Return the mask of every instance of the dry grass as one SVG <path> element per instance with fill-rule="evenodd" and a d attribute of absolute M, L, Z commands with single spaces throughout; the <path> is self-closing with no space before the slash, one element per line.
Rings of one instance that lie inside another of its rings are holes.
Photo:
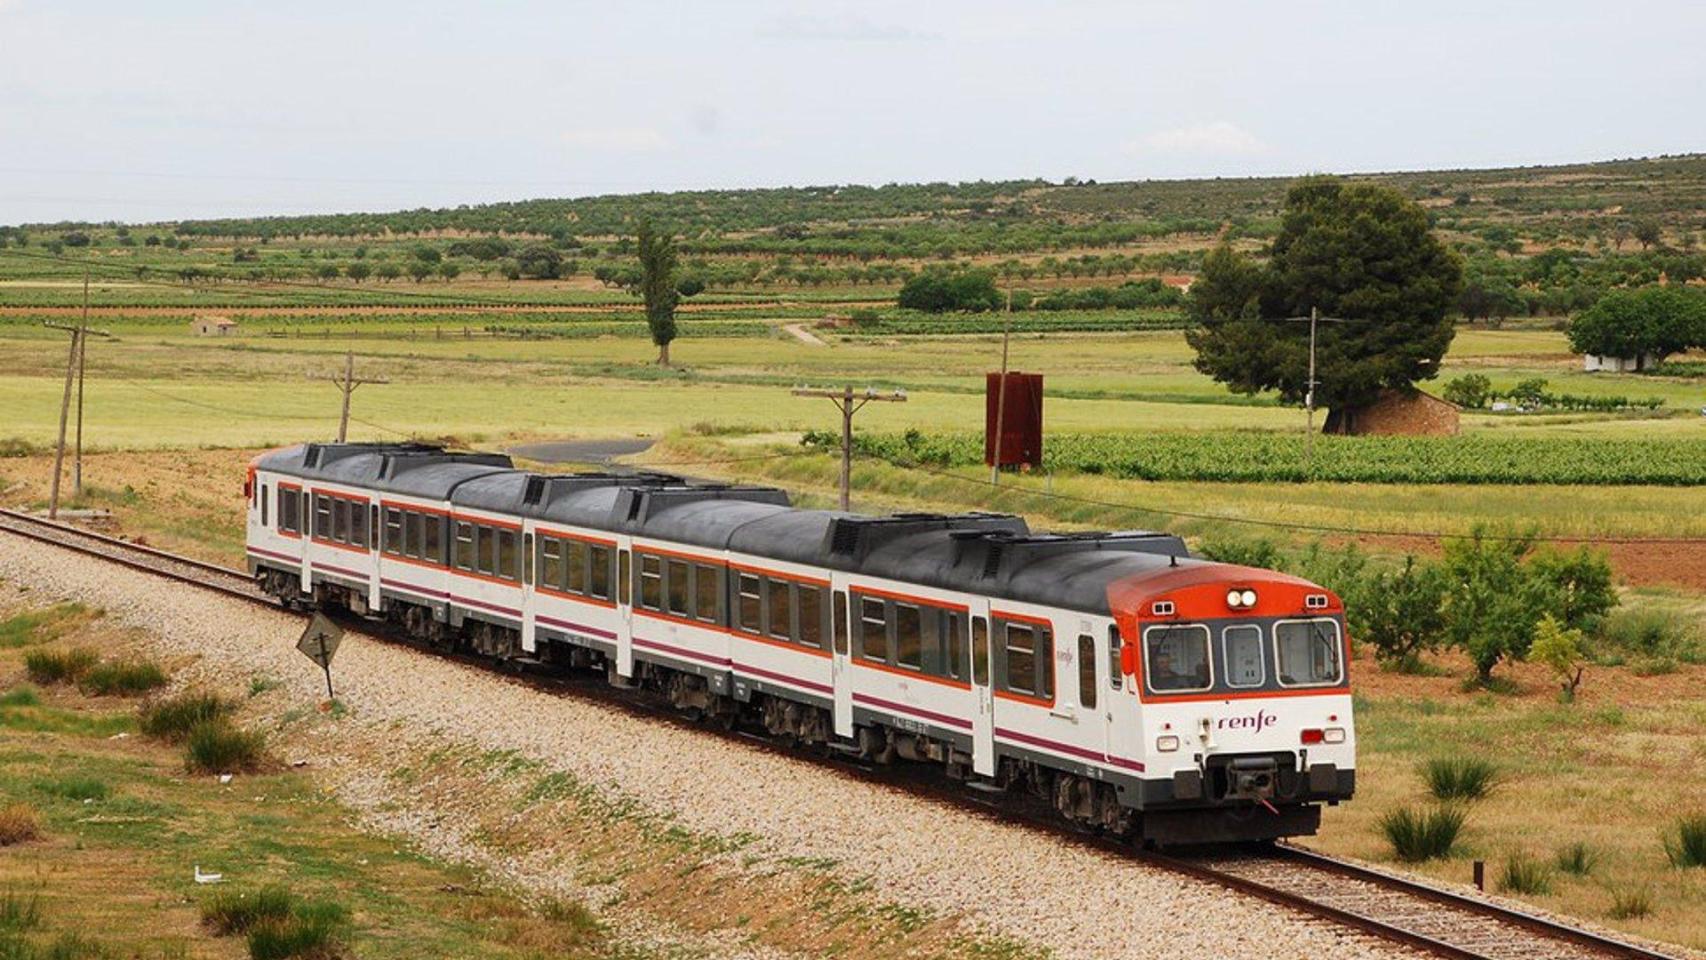
<path fill-rule="evenodd" d="M 34 809 L 26 804 L 14 803 L 0 809 L 0 847 L 7 847 L 42 839 L 42 830 L 39 817 Z"/>

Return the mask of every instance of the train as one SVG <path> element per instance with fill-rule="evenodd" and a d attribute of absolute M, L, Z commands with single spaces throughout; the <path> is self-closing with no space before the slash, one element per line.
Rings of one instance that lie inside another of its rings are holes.
<path fill-rule="evenodd" d="M 1037 533 L 1020 517 L 993 513 L 869 515 L 794 507 L 783 489 L 640 472 L 542 473 L 517 469 L 507 456 L 417 444 L 307 443 L 261 454 L 248 466 L 246 562 L 259 587 L 290 608 L 330 608 L 390 623 L 414 641 L 526 667 L 601 670 L 612 685 L 640 688 L 707 722 L 751 725 L 784 742 L 879 763 L 924 762 L 980 790 L 1025 792 L 1081 827 L 1155 846 L 1262 841 L 1317 832 L 1323 807 L 1351 799 L 1355 785 L 1355 745 L 1344 607 L 1333 591 L 1286 573 L 1195 558 L 1180 537 L 1160 532 Z"/>

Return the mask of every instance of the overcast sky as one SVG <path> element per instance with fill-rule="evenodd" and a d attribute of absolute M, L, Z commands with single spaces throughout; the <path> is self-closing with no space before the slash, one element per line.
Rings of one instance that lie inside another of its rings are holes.
<path fill-rule="evenodd" d="M 772 2 L 317 2 L 0 0 L 0 223 L 80 219 L 124 221 L 407 207 L 674 188 L 1072 176 L 1125 179 L 1532 164 L 1706 150 L 1706 4 L 1695 2 L 1456 2 L 1143 2 L 960 0 Z"/>

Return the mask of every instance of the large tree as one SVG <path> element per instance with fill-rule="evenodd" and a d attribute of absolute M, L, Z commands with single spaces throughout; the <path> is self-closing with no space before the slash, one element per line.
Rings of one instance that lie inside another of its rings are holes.
<path fill-rule="evenodd" d="M 1624 289 L 1609 291 L 1589 309 L 1578 314 L 1571 322 L 1569 337 L 1572 349 L 1580 353 L 1614 357 L 1635 358 L 1639 370 L 1649 357 L 1662 361 L 1668 355 L 1706 344 L 1706 296 L 1694 290 L 1667 286 L 1650 286 L 1632 290 Z"/>
<path fill-rule="evenodd" d="M 1407 388 L 1418 380 L 1433 377 L 1455 331 L 1447 316 L 1462 286 L 1462 262 L 1432 234 L 1425 210 L 1395 190 L 1370 184 L 1342 182 L 1332 178 L 1309 178 L 1287 193 L 1280 230 L 1265 264 L 1224 246 L 1210 253 L 1191 291 L 1189 308 L 1196 325 L 1186 336 L 1197 352 L 1196 367 L 1237 392 L 1251 394 L 1274 389 L 1285 402 L 1301 403 L 1308 389 L 1309 324 L 1288 321 L 1318 308 L 1321 315 L 1349 321 L 1318 326 L 1316 404 L 1333 409 L 1328 424 L 1344 424 L 1343 412 L 1371 402 L 1386 388 Z"/>
<path fill-rule="evenodd" d="M 680 296 L 676 284 L 677 256 L 673 237 L 655 231 L 649 221 L 642 221 L 638 229 L 637 248 L 641 271 L 639 291 L 644 300 L 648 325 L 653 343 L 659 347 L 658 365 L 670 366 L 669 346 L 676 336 L 675 310 Z"/>

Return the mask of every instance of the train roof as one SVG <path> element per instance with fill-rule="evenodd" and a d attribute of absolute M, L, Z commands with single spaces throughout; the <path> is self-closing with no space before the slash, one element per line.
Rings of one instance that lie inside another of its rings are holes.
<path fill-rule="evenodd" d="M 697 482 L 665 474 L 535 474 L 518 470 L 501 454 L 454 453 L 423 444 L 309 444 L 261 456 L 256 466 L 292 475 L 442 501 L 470 508 L 821 567 L 861 573 L 868 576 L 1104 615 L 1109 611 L 1108 586 L 1115 581 L 1199 565 L 1176 535 L 1147 531 L 1055 534 L 1033 533 L 1021 517 L 988 513 L 944 514 L 914 513 L 875 517 L 825 510 L 793 509 L 785 492 L 771 487 Z"/>

